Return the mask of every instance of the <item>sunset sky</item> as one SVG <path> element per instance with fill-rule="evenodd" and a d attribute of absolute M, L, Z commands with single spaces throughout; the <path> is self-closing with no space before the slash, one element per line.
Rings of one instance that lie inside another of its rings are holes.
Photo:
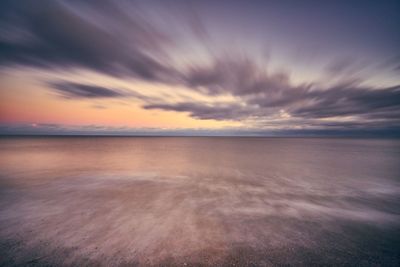
<path fill-rule="evenodd" d="M 0 134 L 45 134 L 236 135 L 379 134 L 400 135 L 400 1 L 183 1 L 176 0 L 118 1 L 6 1 L 0 2 Z"/>

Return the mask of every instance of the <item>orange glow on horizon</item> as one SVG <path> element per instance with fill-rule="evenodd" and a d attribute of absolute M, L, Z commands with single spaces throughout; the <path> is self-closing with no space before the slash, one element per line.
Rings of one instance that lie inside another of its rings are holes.
<path fill-rule="evenodd" d="M 0 107 L 0 123 L 27 123 L 32 125 L 36 124 L 46 123 L 68 125 L 100 125 L 114 127 L 160 128 L 219 128 L 237 125 L 238 123 L 226 121 L 206 120 L 201 120 L 190 117 L 188 113 L 181 113 L 170 111 L 148 110 L 141 108 L 140 104 L 133 100 L 129 99 L 117 100 L 119 99 L 67 99 L 53 94 L 46 88 L 25 79 L 13 79 L 3 79 L 3 89 L 1 92 L 2 101 Z M 29 84 L 29 89 L 25 86 Z"/>

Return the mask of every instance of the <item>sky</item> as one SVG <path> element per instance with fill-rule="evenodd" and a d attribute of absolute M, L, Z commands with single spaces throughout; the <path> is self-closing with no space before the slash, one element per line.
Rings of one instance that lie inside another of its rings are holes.
<path fill-rule="evenodd" d="M 80 1 L 23 1 L 3 0 L 0 4 L 0 134 L 183 135 L 249 135 L 253 136 L 308 135 L 355 135 L 400 136 L 400 1 L 286 1 L 233 1 L 212 0 Z"/>

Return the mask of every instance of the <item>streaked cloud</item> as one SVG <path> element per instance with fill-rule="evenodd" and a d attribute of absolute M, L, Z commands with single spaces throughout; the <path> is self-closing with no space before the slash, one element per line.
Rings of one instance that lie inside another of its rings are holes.
<path fill-rule="evenodd" d="M 160 62 L 164 52 L 160 44 L 165 44 L 171 41 L 163 33 L 159 32 L 148 23 L 140 18 L 140 11 L 135 9 L 135 5 L 130 4 L 127 11 L 118 3 L 109 1 L 99 1 L 94 4 L 87 2 L 73 2 L 51 1 L 44 0 L 38 3 L 7 1 L 2 4 L 1 24 L 3 25 L 3 31 L 0 37 L 0 65 L 28 65 L 45 68 L 66 68 L 83 67 L 114 75 L 133 75 L 146 80 L 162 80 L 171 74 L 169 69 Z M 89 11 L 85 14 L 81 10 Z"/>
<path fill-rule="evenodd" d="M 392 49 L 383 49 L 384 45 L 391 48 L 397 38 L 392 24 L 400 18 L 389 14 L 385 21 L 372 20 L 382 31 L 371 31 L 377 38 L 376 48 L 361 42 L 348 43 L 349 51 L 353 51 L 353 46 L 360 46 L 360 51 L 375 49 L 373 53 L 344 56 L 342 45 L 336 44 L 336 50 L 329 54 L 318 54 L 312 47 L 297 58 L 288 59 L 290 54 L 281 52 L 295 50 L 307 42 L 317 44 L 324 51 L 341 40 L 328 44 L 323 40 L 312 38 L 315 34 L 323 31 L 310 26 L 311 20 L 304 10 L 298 10 L 295 16 L 300 25 L 309 25 L 311 32 L 304 28 L 305 36 L 294 35 L 285 36 L 280 19 L 273 16 L 261 16 L 259 12 L 269 13 L 271 9 L 294 9 L 286 4 L 268 3 L 248 6 L 238 2 L 233 3 L 232 13 L 242 12 L 244 16 L 234 22 L 229 11 L 216 18 L 208 6 L 213 5 L 218 9 L 225 7 L 224 3 L 219 4 L 196 2 L 184 4 L 179 1 L 172 1 L 168 4 L 155 1 L 101 1 L 42 1 L 38 3 L 5 1 L 1 4 L 0 19 L 0 69 L 6 69 L 12 72 L 27 68 L 44 72 L 38 81 L 45 92 L 50 92 L 49 101 L 56 101 L 53 95 L 69 100 L 65 105 L 74 101 L 85 101 L 90 109 L 103 110 L 104 114 L 115 108 L 116 103 L 125 104 L 133 101 L 145 112 L 162 112 L 184 114 L 192 119 L 240 123 L 234 132 L 251 130 L 258 133 L 286 131 L 332 131 L 397 131 L 400 124 L 400 80 L 394 76 L 399 64 L 398 54 Z M 353 19 L 348 13 L 348 5 L 338 4 L 344 11 L 344 21 L 353 29 L 360 27 L 359 21 L 367 18 L 372 11 L 383 12 L 394 4 L 389 2 L 363 10 Z M 274 38 L 252 39 L 239 30 L 250 22 L 260 37 L 264 32 L 259 23 L 263 17 L 270 23 L 266 29 Z M 332 25 L 332 33 L 338 38 L 335 31 L 343 22 L 321 20 L 323 25 Z M 334 18 L 329 10 L 317 5 L 315 13 Z M 96 73 L 96 79 L 72 79 L 72 75 L 85 77 L 85 71 Z M 238 43 L 233 45 L 228 40 L 235 35 Z M 347 43 L 350 39 L 346 31 L 342 41 Z M 265 57 L 265 47 L 274 47 Z M 254 13 L 254 18 L 248 16 L 247 7 Z M 304 63 L 304 55 L 308 55 L 310 64 Z M 295 38 L 299 41 L 293 44 L 287 41 Z M 371 54 L 376 58 L 369 62 Z M 107 105 L 106 101 L 112 101 L 113 105 Z M 312 74 L 304 75 L 306 69 Z"/>
<path fill-rule="evenodd" d="M 58 93 L 62 96 L 66 98 L 116 98 L 125 97 L 129 95 L 125 92 L 114 89 L 97 86 L 88 85 L 75 83 L 71 83 L 65 82 L 66 83 L 59 82 L 57 83 L 50 83 L 50 87 L 54 89 Z"/>
<path fill-rule="evenodd" d="M 185 112 L 189 113 L 191 117 L 198 119 L 202 119 L 207 120 L 211 119 L 214 120 L 241 120 L 250 115 L 252 113 L 237 104 L 230 104 L 216 103 L 212 104 L 193 102 L 179 102 L 181 103 L 169 104 L 147 104 L 142 107 L 148 109 L 156 109 L 170 111 L 181 112 Z"/>

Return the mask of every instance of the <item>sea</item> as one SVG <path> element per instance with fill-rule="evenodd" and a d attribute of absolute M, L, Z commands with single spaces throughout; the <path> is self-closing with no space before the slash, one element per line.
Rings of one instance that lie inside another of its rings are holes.
<path fill-rule="evenodd" d="M 197 137 L 119 137 L 60 136 L 56 137 L 0 137 L 0 266 L 400 266 L 400 139 L 325 138 Z"/>

